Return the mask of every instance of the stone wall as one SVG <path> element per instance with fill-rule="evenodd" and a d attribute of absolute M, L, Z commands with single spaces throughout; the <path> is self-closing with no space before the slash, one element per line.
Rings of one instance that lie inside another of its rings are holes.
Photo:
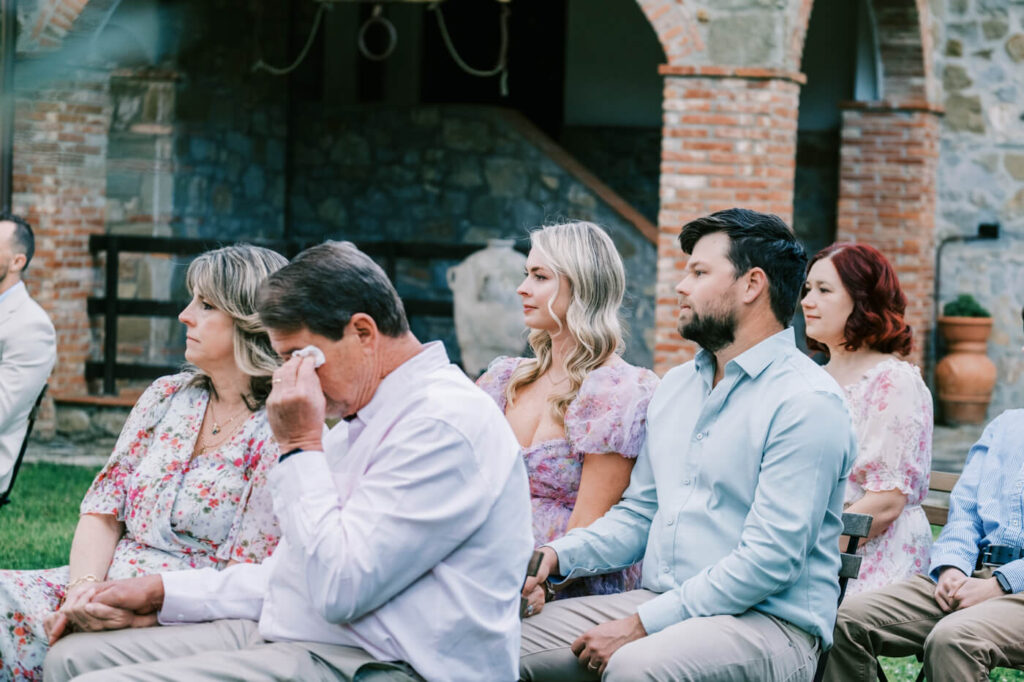
<path fill-rule="evenodd" d="M 491 238 L 525 238 L 529 229 L 557 221 L 576 219 L 591 220 L 608 229 L 626 263 L 629 297 L 624 315 L 630 331 L 625 358 L 644 367 L 652 365 L 653 301 L 655 250 L 650 240 L 611 206 L 615 198 L 566 169 L 574 162 L 519 115 L 499 109 L 455 106 L 422 106 L 418 107 L 366 107 L 303 111 L 295 122 L 291 138 L 292 151 L 291 236 L 301 239 L 345 238 L 355 241 L 382 240 L 464 243 L 482 243 Z M 427 262 L 400 261 L 395 285 L 401 295 L 450 300 L 444 272 L 453 262 L 438 260 Z M 443 338 L 453 358 L 458 356 L 451 319 L 413 320 L 414 331 L 428 338 Z"/>
<path fill-rule="evenodd" d="M 661 128 L 595 126 L 573 126 L 563 128 L 559 143 L 619 194 L 631 205 L 652 223 L 656 223 L 659 207 L 659 176 L 661 156 Z"/>
<path fill-rule="evenodd" d="M 938 177 L 937 240 L 954 235 L 975 236 L 980 222 L 1000 222 L 1003 235 L 998 242 L 979 242 L 967 245 L 952 243 L 943 252 L 939 300 L 946 302 L 962 292 L 971 293 L 994 314 L 994 328 L 988 352 L 996 363 L 999 378 L 988 416 L 993 417 L 1006 408 L 1024 406 L 1024 362 L 1020 350 L 1022 342 L 1020 310 L 1024 302 L 1024 4 L 1010 0 L 945 0 L 939 4 L 942 12 L 934 53 L 937 66 L 941 69 L 946 114 L 942 122 Z"/>

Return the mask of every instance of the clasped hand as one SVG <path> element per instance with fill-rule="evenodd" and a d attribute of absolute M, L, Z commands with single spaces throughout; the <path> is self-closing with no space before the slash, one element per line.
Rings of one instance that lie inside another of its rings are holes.
<path fill-rule="evenodd" d="M 59 609 L 45 617 L 43 625 L 51 646 L 59 639 L 73 630 L 88 632 L 150 626 L 157 623 L 156 613 L 162 604 L 163 596 L 163 584 L 160 576 L 147 576 L 138 578 L 77 586 L 68 592 L 64 603 Z"/>
<path fill-rule="evenodd" d="M 944 612 L 950 612 L 967 608 L 996 597 L 1003 596 L 1003 591 L 995 577 L 985 578 L 977 578 L 969 577 L 957 568 L 947 567 L 942 572 L 936 585 L 934 596 L 937 603 Z"/>

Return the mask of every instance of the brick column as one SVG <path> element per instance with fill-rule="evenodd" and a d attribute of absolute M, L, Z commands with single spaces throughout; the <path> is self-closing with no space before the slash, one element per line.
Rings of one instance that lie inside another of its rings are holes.
<path fill-rule="evenodd" d="M 795 164 L 797 120 L 800 86 L 805 81 L 802 74 L 763 69 L 743 68 L 662 66 L 661 73 L 666 76 L 664 103 L 664 124 L 660 188 L 656 320 L 655 371 L 660 374 L 693 357 L 695 345 L 681 339 L 677 331 L 678 305 L 674 288 L 681 277 L 686 261 L 677 241 L 683 223 L 710 212 L 738 206 L 777 214 L 787 222 L 791 222 Z"/>
<path fill-rule="evenodd" d="M 934 235 L 936 196 L 936 172 L 939 150 L 939 109 L 925 103 L 894 105 L 879 103 L 848 103 L 843 105 L 840 171 L 840 194 L 837 219 L 837 241 L 867 242 L 882 251 L 895 267 L 908 300 L 907 319 L 914 329 L 914 349 L 909 360 L 923 367 L 929 332 L 933 323 Z"/>
<path fill-rule="evenodd" d="M 45 90 L 17 92 L 14 148 L 13 209 L 32 223 L 36 237 L 36 253 L 25 278 L 32 296 L 46 309 L 56 327 L 58 359 L 50 380 L 50 395 L 86 392 L 83 366 L 90 354 L 91 337 L 86 298 L 92 293 L 95 281 L 94 262 L 88 250 L 88 235 L 104 232 L 107 135 L 111 114 L 106 78 L 88 80 L 84 77 L 66 85 L 54 85 Z"/>

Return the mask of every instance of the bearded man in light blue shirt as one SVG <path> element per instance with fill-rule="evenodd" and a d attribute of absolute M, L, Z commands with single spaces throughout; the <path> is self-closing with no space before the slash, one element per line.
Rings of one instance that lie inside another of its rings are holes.
<path fill-rule="evenodd" d="M 843 487 L 855 454 L 855 439 L 841 390 L 832 378 L 796 348 L 789 323 L 803 285 L 806 255 L 787 226 L 777 216 L 730 208 L 684 225 L 679 242 L 690 258 L 676 291 L 680 299 L 679 332 L 702 347 L 694 359 L 666 373 L 648 408 L 647 437 L 621 502 L 587 528 L 576 529 L 541 549 L 544 557 L 537 576 L 528 580 L 523 594 L 545 579 L 557 582 L 621 569 L 643 558 L 643 590 L 557 601 L 524 622 L 520 673 L 523 680 L 740 680 L 812 680 L 819 649 L 830 646 L 836 608 Z"/>

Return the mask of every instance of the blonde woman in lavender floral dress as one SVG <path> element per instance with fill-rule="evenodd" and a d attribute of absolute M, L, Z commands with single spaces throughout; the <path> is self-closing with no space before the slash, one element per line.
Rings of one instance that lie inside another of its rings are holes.
<path fill-rule="evenodd" d="M 624 266 L 610 238 L 601 228 L 587 222 L 549 226 L 532 233 L 526 276 L 519 289 L 534 358 L 497 358 L 477 382 L 503 410 L 523 449 L 530 479 L 534 535 L 537 546 L 551 541 L 572 528 L 589 525 L 620 500 L 644 438 L 646 407 L 659 379 L 651 371 L 627 364 L 619 355 L 623 344 L 618 314 L 625 288 Z M 617 573 L 582 579 L 565 588 L 558 596 L 602 595 L 636 588 L 639 577 L 639 564 Z M 527 615 L 539 613 L 546 599 L 541 587 L 527 595 Z"/>
<path fill-rule="evenodd" d="M 863 244 L 835 244 L 817 253 L 810 263 L 802 304 L 809 348 L 825 352 L 829 359 L 825 368 L 845 390 L 858 442 L 858 453 L 846 486 L 846 511 L 872 515 L 873 521 L 867 541 L 857 551 L 864 556 L 859 577 L 848 585 L 848 595 L 878 588 L 927 570 L 932 537 L 928 521 L 920 504 L 927 492 L 930 472 L 933 422 L 932 399 L 917 367 L 900 359 L 911 351 L 912 331 L 902 317 L 907 303 L 893 268 L 878 250 Z"/>
<path fill-rule="evenodd" d="M 201 255 L 191 265 L 186 276 L 193 299 L 178 318 L 186 327 L 186 355 L 192 369 L 156 380 L 140 398 L 128 418 L 110 458 L 85 495 L 70 554 L 70 566 L 34 571 L 0 571 L 0 680 L 41 680 L 43 660 L 51 642 L 71 629 L 69 622 L 87 602 L 95 585 L 101 581 L 190 568 L 223 567 L 236 562 L 260 562 L 274 550 L 280 534 L 265 479 L 279 452 L 263 408 L 277 360 L 255 310 L 256 291 L 262 279 L 287 263 L 281 255 L 257 246 L 231 246 Z"/>

